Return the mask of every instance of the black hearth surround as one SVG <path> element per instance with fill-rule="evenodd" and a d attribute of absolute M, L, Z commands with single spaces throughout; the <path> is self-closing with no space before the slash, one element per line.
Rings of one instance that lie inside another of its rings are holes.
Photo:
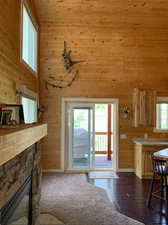
<path fill-rule="evenodd" d="M 22 225 L 31 225 L 32 223 L 32 175 L 28 177 L 24 183 L 14 195 L 10 200 L 0 211 L 0 224 L 3 225 L 17 224 L 17 221 L 21 221 L 22 223 Z"/>

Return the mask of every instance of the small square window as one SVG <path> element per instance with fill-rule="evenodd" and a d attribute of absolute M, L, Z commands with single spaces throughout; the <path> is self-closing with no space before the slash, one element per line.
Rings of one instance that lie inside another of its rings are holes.
<path fill-rule="evenodd" d="M 35 72 L 37 72 L 37 53 L 38 39 L 38 35 L 37 30 L 31 18 L 25 5 L 23 3 L 22 12 L 22 60 Z"/>

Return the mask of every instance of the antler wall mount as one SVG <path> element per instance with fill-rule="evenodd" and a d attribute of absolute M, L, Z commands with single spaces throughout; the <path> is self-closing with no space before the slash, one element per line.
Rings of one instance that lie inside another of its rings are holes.
<path fill-rule="evenodd" d="M 83 60 L 75 61 L 72 61 L 71 56 L 71 50 L 67 51 L 67 44 L 65 40 L 64 43 L 64 50 L 62 55 L 63 59 L 63 63 L 66 70 L 69 70 L 73 65 L 78 64 L 86 61 Z"/>
<path fill-rule="evenodd" d="M 58 77 L 58 76 L 56 77 L 52 75 L 49 76 L 49 82 L 47 79 L 45 86 L 47 90 L 49 86 L 50 86 L 54 88 L 66 88 L 71 86 L 74 81 L 78 78 L 79 73 L 78 69 L 75 69 L 74 65 L 84 62 L 85 62 L 84 60 L 74 61 L 71 58 L 71 50 L 67 50 L 67 43 L 68 42 L 64 41 L 64 47 L 63 52 L 61 56 L 62 62 L 65 70 L 63 75 Z"/>

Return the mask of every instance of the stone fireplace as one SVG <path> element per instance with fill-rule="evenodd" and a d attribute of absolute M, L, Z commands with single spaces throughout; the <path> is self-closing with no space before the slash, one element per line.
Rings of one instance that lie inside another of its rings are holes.
<path fill-rule="evenodd" d="M 45 136 L 47 131 L 46 127 L 43 127 L 44 131 L 40 133 L 38 131 L 40 127 L 37 129 L 37 136 L 30 134 L 30 139 L 35 139 L 30 142 L 27 135 L 24 139 L 19 138 L 19 134 L 18 139 L 13 137 L 12 135 L 17 135 L 13 132 L 9 140 L 14 140 L 18 145 L 19 142 L 24 143 L 29 141 L 30 145 L 29 147 L 20 151 L 21 147 L 24 148 L 23 143 L 19 150 L 19 154 L 17 154 L 13 157 L 8 160 L 6 160 L 7 153 L 11 157 L 14 153 L 15 149 L 12 144 L 12 151 L 11 149 L 4 151 L 5 146 L 10 146 L 5 143 L 7 137 L 3 139 L 0 145 L 3 144 L 4 148 L 0 148 L 0 204 L 0 225 L 37 225 L 40 211 L 39 206 L 40 197 L 41 189 L 41 175 L 40 152 L 40 143 L 39 141 L 43 135 Z M 5 160 L 3 164 L 1 161 L 4 157 L 6 161 Z M 39 139 L 39 134 L 41 135 Z M 24 132 L 25 135 L 25 129 Z"/>

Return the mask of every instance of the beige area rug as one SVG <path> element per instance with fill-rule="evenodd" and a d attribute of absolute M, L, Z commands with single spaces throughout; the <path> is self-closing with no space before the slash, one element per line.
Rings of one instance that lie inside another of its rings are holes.
<path fill-rule="evenodd" d="M 99 171 L 92 171 L 88 173 L 89 178 L 92 179 L 96 179 L 94 178 L 99 179 L 109 179 L 113 178 L 114 179 L 118 179 L 119 178 L 117 174 L 114 172 Z"/>
<path fill-rule="evenodd" d="M 55 216 L 48 214 L 44 213 L 44 214 L 41 213 L 39 218 L 39 222 L 38 225 L 64 225 L 64 223 L 63 223 L 56 218 Z"/>
<path fill-rule="evenodd" d="M 66 225 L 141 225 L 143 224 L 130 218 L 117 212 L 108 197 L 105 190 L 94 186 L 88 183 L 85 174 L 51 174 L 47 173 L 43 176 L 42 185 L 41 212 L 50 214 L 57 218 L 58 220 Z"/>

